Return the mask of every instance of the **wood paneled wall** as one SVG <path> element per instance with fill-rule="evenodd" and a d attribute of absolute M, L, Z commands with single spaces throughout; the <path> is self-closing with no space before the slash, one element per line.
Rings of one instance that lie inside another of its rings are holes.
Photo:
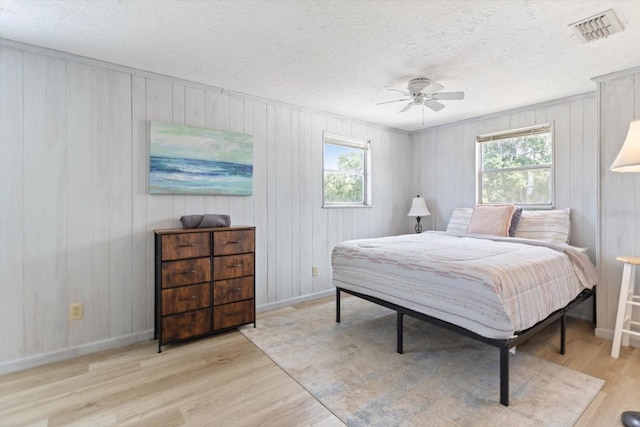
<path fill-rule="evenodd" d="M 180 227 L 179 217 L 186 214 L 221 213 L 230 214 L 233 225 L 256 225 L 256 298 L 258 307 L 276 306 L 331 290 L 330 254 L 333 246 L 343 240 L 409 232 L 412 220 L 406 216 L 411 201 L 410 176 L 411 141 L 408 134 L 369 124 L 187 82 L 5 41 L 0 46 L 0 372 L 31 365 L 38 356 L 42 362 L 69 355 L 68 349 L 94 350 L 125 337 L 148 339 L 153 326 L 154 292 L 153 228 Z M 254 135 L 254 187 L 252 197 L 148 195 L 148 128 L 151 120 L 248 133 Z M 372 208 L 322 209 L 322 131 L 370 139 L 372 154 Z M 84 302 L 84 320 L 69 321 L 69 303 Z M 319 276 L 311 277 L 312 265 L 318 266 Z"/>
<path fill-rule="evenodd" d="M 596 78 L 598 95 L 599 133 L 600 226 L 598 263 L 599 269 L 598 308 L 598 334 L 611 339 L 614 330 L 623 266 L 615 257 L 622 255 L 640 256 L 640 173 L 617 173 L 609 170 L 626 137 L 630 122 L 635 119 L 640 119 L 640 66 L 634 69 Z M 636 273 L 636 295 L 639 291 L 640 271 Z M 640 310 L 636 309 L 633 315 L 640 322 Z M 637 338 L 634 340 L 637 346 L 640 342 Z"/>
<path fill-rule="evenodd" d="M 424 196 L 432 215 L 423 219 L 425 225 L 438 230 L 445 230 L 454 207 L 473 207 L 476 201 L 476 136 L 496 132 L 525 127 L 537 124 L 553 123 L 554 146 L 555 208 L 571 208 L 571 244 L 588 248 L 588 252 L 594 263 L 596 258 L 597 188 L 596 98 L 594 93 L 574 97 L 434 128 L 412 135 L 412 192 Z M 584 317 L 591 316 L 592 308 L 584 306 L 575 314 Z"/>

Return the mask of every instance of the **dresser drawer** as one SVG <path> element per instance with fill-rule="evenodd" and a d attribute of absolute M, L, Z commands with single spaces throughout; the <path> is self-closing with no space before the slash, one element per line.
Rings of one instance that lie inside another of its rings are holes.
<path fill-rule="evenodd" d="M 165 315 L 205 308 L 210 306 L 210 286 L 208 282 L 202 284 L 166 289 L 162 291 L 162 311 Z"/>
<path fill-rule="evenodd" d="M 246 324 L 254 321 L 254 300 L 247 300 L 214 307 L 214 319 L 213 326 L 215 330 Z"/>
<path fill-rule="evenodd" d="M 179 286 L 209 282 L 211 279 L 211 271 L 210 258 L 198 258 L 186 260 L 162 262 L 162 288 L 169 288 Z"/>
<path fill-rule="evenodd" d="M 248 254 L 214 257 L 214 269 L 213 274 L 214 280 L 221 280 L 254 275 L 254 256 L 252 252 Z"/>
<path fill-rule="evenodd" d="M 214 255 L 227 255 L 254 252 L 254 230 L 235 230 L 237 231 L 214 232 Z"/>
<path fill-rule="evenodd" d="M 184 339 L 208 333 L 210 332 L 210 324 L 211 320 L 210 313 L 210 308 L 168 316 L 162 318 L 162 341 L 165 342 Z"/>
<path fill-rule="evenodd" d="M 242 300 L 253 299 L 254 297 L 254 277 L 252 276 L 240 278 L 218 281 L 214 282 L 213 300 L 215 306 L 228 303 Z"/>
<path fill-rule="evenodd" d="M 206 232 L 196 232 L 194 233 L 166 234 L 162 236 L 162 250 L 161 259 L 164 261 L 181 259 L 202 257 L 209 256 L 211 252 L 210 243 L 210 233 Z"/>

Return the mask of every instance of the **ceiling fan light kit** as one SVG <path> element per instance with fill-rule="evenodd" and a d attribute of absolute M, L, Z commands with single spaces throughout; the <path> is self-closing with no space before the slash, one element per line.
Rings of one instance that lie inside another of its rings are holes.
<path fill-rule="evenodd" d="M 417 94 L 422 92 L 427 93 L 433 93 L 443 89 L 443 86 L 437 83 L 433 82 L 426 78 L 416 78 L 409 81 L 407 88 L 410 94 Z"/>
<path fill-rule="evenodd" d="M 409 81 L 406 92 L 395 89 L 388 89 L 394 91 L 401 92 L 406 98 L 378 103 L 378 105 L 394 102 L 404 102 L 409 101 L 407 105 L 400 110 L 401 113 L 407 111 L 413 106 L 424 106 L 436 112 L 443 109 L 446 106 L 437 100 L 462 100 L 464 97 L 464 92 L 438 92 L 445 87 L 426 78 L 421 77 L 415 78 Z"/>

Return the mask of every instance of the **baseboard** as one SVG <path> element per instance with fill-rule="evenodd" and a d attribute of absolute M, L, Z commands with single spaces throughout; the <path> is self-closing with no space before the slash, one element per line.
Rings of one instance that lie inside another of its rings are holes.
<path fill-rule="evenodd" d="M 153 339 L 154 335 L 153 329 L 135 333 L 80 345 L 51 352 L 3 362 L 0 362 L 0 375 L 2 375 L 69 359 L 84 355 L 125 346 Z M 256 307 L 256 312 L 264 312 L 278 309 L 304 302 L 335 295 L 335 289 L 330 289 L 325 291 L 315 293 L 289 299 L 261 305 Z"/>
<path fill-rule="evenodd" d="M 330 296 L 335 295 L 336 291 L 335 288 L 328 290 L 302 296 L 292 298 L 284 300 L 260 305 L 256 307 L 256 313 L 265 312 L 274 310 L 286 307 L 300 303 L 317 299 L 324 298 Z"/>
<path fill-rule="evenodd" d="M 610 340 L 613 340 L 613 336 L 614 334 L 613 330 L 606 329 L 602 328 L 596 328 L 595 330 L 595 334 L 596 336 Z M 631 336 L 629 341 L 629 345 L 633 347 L 640 347 L 640 338 L 632 336 Z"/>
<path fill-rule="evenodd" d="M 608 329 L 600 328 L 597 327 L 595 330 L 595 335 L 599 337 L 611 340 L 613 339 L 613 331 Z"/>
<path fill-rule="evenodd" d="M 5 362 L 0 362 L 0 375 L 19 371 L 60 361 L 74 358 L 80 356 L 97 352 L 125 346 L 140 342 L 151 340 L 154 336 L 154 332 L 152 329 L 117 337 L 98 341 L 47 353 L 41 354 L 13 360 Z"/>

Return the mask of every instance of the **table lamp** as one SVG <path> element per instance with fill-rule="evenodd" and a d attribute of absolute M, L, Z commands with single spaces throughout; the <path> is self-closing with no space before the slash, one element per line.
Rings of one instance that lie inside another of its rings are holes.
<path fill-rule="evenodd" d="M 421 233 L 422 229 L 422 226 L 420 222 L 422 216 L 429 216 L 431 215 L 426 205 L 425 199 L 419 196 L 412 198 L 412 204 L 409 212 L 407 216 L 412 216 L 416 217 L 417 223 L 416 221 L 415 229 L 416 233 Z"/>
<path fill-rule="evenodd" d="M 609 170 L 616 172 L 640 172 L 640 119 L 636 119 L 631 122 L 627 136 L 621 149 L 611 166 Z"/>

